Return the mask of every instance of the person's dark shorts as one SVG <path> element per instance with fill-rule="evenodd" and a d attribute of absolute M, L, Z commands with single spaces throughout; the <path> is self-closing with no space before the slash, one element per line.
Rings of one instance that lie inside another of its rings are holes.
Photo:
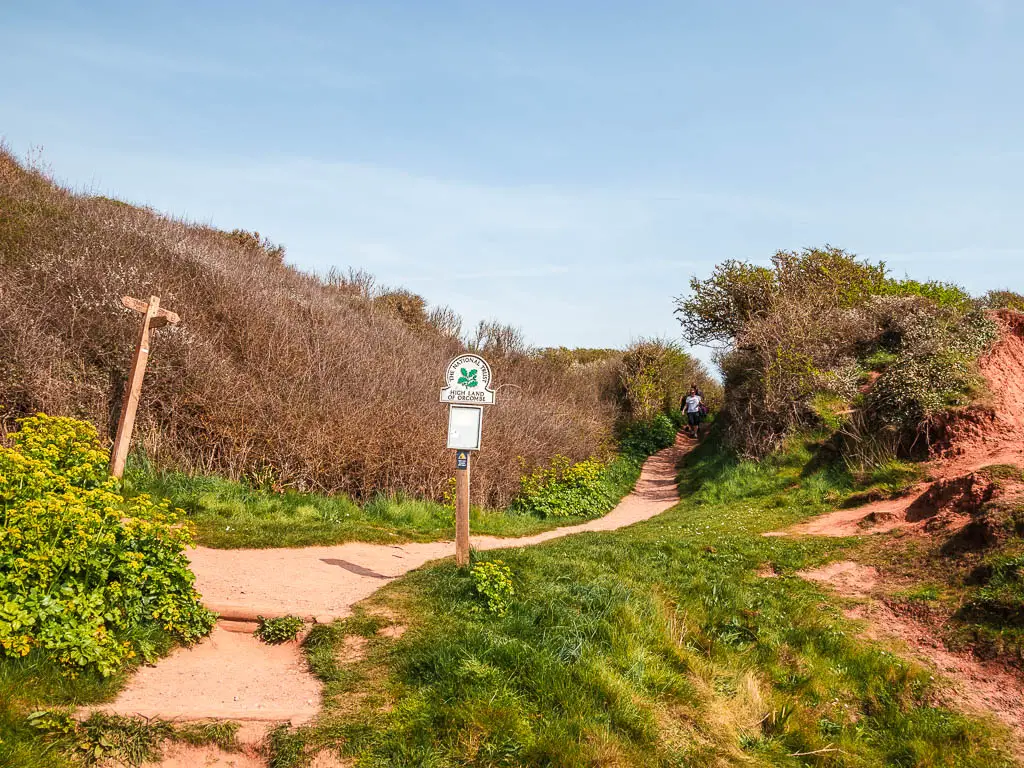
<path fill-rule="evenodd" d="M 688 425 L 691 427 L 696 427 L 700 425 L 701 419 L 701 414 L 698 412 L 688 412 L 687 415 Z"/>

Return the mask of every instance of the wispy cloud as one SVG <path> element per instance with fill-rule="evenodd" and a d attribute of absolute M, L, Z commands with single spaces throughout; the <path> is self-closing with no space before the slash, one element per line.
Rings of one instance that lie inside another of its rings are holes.
<path fill-rule="evenodd" d="M 307 269 L 354 266 L 370 270 L 383 284 L 421 286 L 429 301 L 456 306 L 470 323 L 489 315 L 522 325 L 530 337 L 540 343 L 626 343 L 631 336 L 658 334 L 674 331 L 670 299 L 684 290 L 689 273 L 706 272 L 719 255 L 707 246 L 712 239 L 728 248 L 730 227 L 752 227 L 805 214 L 779 203 L 664 184 L 590 187 L 496 184 L 441 178 L 359 163 L 325 162 L 303 157 L 247 158 L 140 156 L 111 151 L 91 154 L 75 165 L 55 157 L 55 165 L 77 178 L 96 178 L 95 190 L 148 204 L 161 210 L 223 227 L 254 229 L 286 246 L 289 260 Z"/>

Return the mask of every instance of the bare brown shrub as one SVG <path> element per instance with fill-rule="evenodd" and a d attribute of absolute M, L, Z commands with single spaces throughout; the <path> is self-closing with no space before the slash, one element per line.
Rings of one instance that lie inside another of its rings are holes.
<path fill-rule="evenodd" d="M 452 310 L 427 311 L 419 296 L 398 291 L 381 292 L 364 272 L 334 273 L 322 278 L 296 270 L 283 262 L 283 250 L 256 233 L 225 232 L 170 219 L 118 201 L 70 193 L 0 149 L 0 429 L 9 429 L 18 416 L 37 411 L 88 418 L 109 436 L 114 428 L 139 318 L 120 306 L 121 295 L 161 296 L 162 305 L 182 315 L 183 324 L 156 332 L 139 415 L 137 443 L 158 465 L 237 477 L 269 476 L 282 485 L 363 495 L 394 490 L 439 498 L 452 472 L 452 457 L 444 446 L 446 410 L 436 399 L 446 361 L 464 348 L 457 335 L 461 322 Z M 487 412 L 484 447 L 474 468 L 475 502 L 505 504 L 518 487 L 521 463 L 538 464 L 558 453 L 579 460 L 604 450 L 618 412 L 602 376 L 565 368 L 528 353 L 515 330 L 493 322 L 481 328 L 474 341 L 491 359 L 499 389 L 498 404 Z"/>

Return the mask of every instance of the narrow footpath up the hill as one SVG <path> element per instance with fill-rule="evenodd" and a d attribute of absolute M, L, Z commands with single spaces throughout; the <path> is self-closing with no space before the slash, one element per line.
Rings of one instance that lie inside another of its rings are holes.
<path fill-rule="evenodd" d="M 256 618 L 294 614 L 323 623 L 350 615 L 353 606 L 386 584 L 432 560 L 453 555 L 452 541 L 390 546 L 361 543 L 294 549 L 222 550 L 195 548 L 189 554 L 205 604 L 222 616 L 212 635 L 196 646 L 177 650 L 154 666 L 141 668 L 113 703 L 96 709 L 125 715 L 189 720 L 222 719 L 253 723 L 251 737 L 261 736 L 270 725 L 281 722 L 304 723 L 316 716 L 320 705 L 320 684 L 309 672 L 297 643 L 269 647 L 252 637 Z M 674 445 L 648 458 L 634 491 L 604 517 L 522 538 L 472 537 L 472 547 L 481 550 L 531 546 L 576 533 L 610 531 L 650 518 L 672 507 L 679 500 L 676 482 L 677 463 L 693 444 L 680 437 Z"/>

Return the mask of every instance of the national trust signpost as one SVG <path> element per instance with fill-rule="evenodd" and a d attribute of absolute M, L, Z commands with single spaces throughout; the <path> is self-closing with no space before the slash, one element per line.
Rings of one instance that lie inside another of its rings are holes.
<path fill-rule="evenodd" d="M 480 450 L 484 406 L 494 404 L 495 400 L 490 366 L 479 356 L 472 354 L 463 354 L 455 358 L 449 363 L 446 371 L 445 386 L 440 393 L 440 401 L 449 405 L 449 413 L 447 447 L 456 451 L 456 560 L 459 567 L 469 565 L 470 452 Z"/>

